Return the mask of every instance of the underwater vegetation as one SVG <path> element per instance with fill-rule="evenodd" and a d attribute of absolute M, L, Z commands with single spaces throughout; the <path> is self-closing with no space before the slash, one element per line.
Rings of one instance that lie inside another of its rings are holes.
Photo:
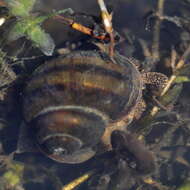
<path fill-rule="evenodd" d="M 190 189 L 190 144 L 190 66 L 189 62 L 190 54 L 190 2 L 186 0 L 156 0 L 150 1 L 146 0 L 88 1 L 72 1 L 67 0 L 54 2 L 47 0 L 0 0 L 0 167 L 0 190 L 30 190 L 34 189 L 59 190 L 85 189 L 94 190 L 185 190 Z"/>

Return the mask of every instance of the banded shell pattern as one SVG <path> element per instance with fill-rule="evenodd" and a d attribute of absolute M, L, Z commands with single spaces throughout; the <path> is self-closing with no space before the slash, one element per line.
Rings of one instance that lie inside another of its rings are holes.
<path fill-rule="evenodd" d="M 25 121 L 32 131 L 37 144 L 41 151 L 56 161 L 67 163 L 78 163 L 86 161 L 93 156 L 96 152 L 97 145 L 101 140 L 106 128 L 109 124 L 119 120 L 131 111 L 141 97 L 142 87 L 142 83 L 139 79 L 140 74 L 133 64 L 123 57 L 118 54 L 113 60 L 105 53 L 98 51 L 75 51 L 65 55 L 61 56 L 45 63 L 38 67 L 33 73 L 30 80 L 26 86 L 24 93 L 23 106 L 23 113 Z"/>

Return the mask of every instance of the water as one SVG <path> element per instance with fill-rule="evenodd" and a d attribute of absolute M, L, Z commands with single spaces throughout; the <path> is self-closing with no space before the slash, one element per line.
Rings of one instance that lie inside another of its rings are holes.
<path fill-rule="evenodd" d="M 134 181 L 138 183 L 127 189 L 135 189 L 139 186 L 144 190 L 176 189 L 190 178 L 190 151 L 189 147 L 190 137 L 190 122 L 189 118 L 190 110 L 190 84 L 188 80 L 189 74 L 189 66 L 182 73 L 186 78 L 185 82 L 181 80 L 182 88 L 178 85 L 174 87 L 170 94 L 166 97 L 170 98 L 170 102 L 166 106 L 167 110 L 162 110 L 152 118 L 148 118 L 145 127 L 143 118 L 147 117 L 148 113 L 145 113 L 140 121 L 129 126 L 129 130 L 138 135 L 144 135 L 147 147 L 154 152 L 156 158 L 157 170 L 151 176 L 154 180 L 154 184 L 148 184 L 139 180 L 138 174 L 129 177 L 126 171 L 119 172 L 124 180 L 129 179 L 130 183 Z M 165 2 L 164 10 L 164 14 L 171 17 L 178 16 L 182 27 L 176 26 L 176 23 L 164 20 L 161 25 L 159 45 L 160 60 L 154 59 L 143 51 L 142 44 L 142 39 L 150 52 L 153 42 L 155 18 L 151 18 L 149 24 L 149 30 L 145 30 L 146 24 L 146 20 L 145 15 L 149 12 L 156 9 L 157 1 L 141 0 L 129 1 L 131 0 L 119 0 L 117 1 L 109 1 L 109 6 L 114 10 L 113 19 L 113 26 L 122 36 L 122 42 L 116 47 L 121 54 L 128 56 L 132 56 L 139 60 L 140 67 L 155 71 L 165 73 L 169 78 L 172 74 L 171 55 L 173 48 L 173 59 L 176 55 L 175 65 L 187 49 L 190 41 L 189 24 L 190 5 L 189 1 L 169 0 Z M 9 163 L 7 168 L 1 167 L 0 189 L 6 189 L 5 186 L 9 189 L 18 189 L 22 187 L 27 190 L 39 189 L 42 190 L 59 190 L 66 184 L 78 177 L 91 170 L 102 166 L 97 164 L 93 159 L 85 163 L 73 165 L 57 163 L 47 158 L 42 154 L 38 152 L 16 154 L 13 162 Z M 22 121 L 21 104 L 22 94 L 22 90 L 29 76 L 36 64 L 33 60 L 24 62 L 21 66 L 20 62 L 12 66 L 13 70 L 20 78 L 16 79 L 17 83 L 7 90 L 1 89 L 1 94 L 0 107 L 1 111 L 0 115 L 6 126 L 0 131 L 1 140 L 4 150 L 4 154 L 8 154 L 15 150 L 19 132 L 19 127 Z M 36 2 L 35 10 L 42 10 L 45 12 L 49 12 L 54 9 L 72 8 L 76 12 L 99 15 L 99 10 L 96 1 L 75 1 L 71 0 L 57 1 L 49 1 Z M 72 41 L 83 38 L 79 32 L 74 31 L 68 27 L 51 19 L 45 22 L 43 26 L 46 32 L 50 34 L 55 41 L 56 45 L 60 47 L 68 41 Z M 4 174 L 8 171 L 12 169 L 16 162 L 26 168 L 19 173 L 14 171 L 22 180 L 15 185 L 11 186 L 5 179 Z M 40 55 L 39 51 L 29 47 L 18 55 L 26 57 L 33 55 Z M 17 54 L 18 48 L 12 48 L 21 46 L 15 43 L 8 46 L 5 51 L 12 55 Z M 105 171 L 112 176 L 111 180 L 113 184 L 116 179 L 113 174 L 115 171 L 114 166 L 108 165 Z M 145 99 L 148 103 L 147 109 L 151 110 L 154 104 L 149 97 L 145 96 Z M 77 189 L 88 189 L 88 183 L 85 183 Z M 43 57 L 36 60 L 41 64 L 46 58 Z M 189 55 L 184 63 L 188 65 Z M 1 80 L 10 80 L 11 79 L 6 77 Z M 115 188 L 119 190 L 123 188 L 116 186 Z M 143 94 L 147 95 L 146 89 Z M 178 87 L 179 91 L 175 92 Z M 171 100 L 173 96 L 175 100 Z M 102 189 L 104 184 L 102 181 Z M 128 182 L 124 182 L 127 186 Z M 112 156 L 108 155 L 109 159 Z"/>

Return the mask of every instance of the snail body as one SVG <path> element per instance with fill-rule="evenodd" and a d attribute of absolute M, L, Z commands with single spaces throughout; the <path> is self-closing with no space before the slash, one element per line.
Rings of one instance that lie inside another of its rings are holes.
<path fill-rule="evenodd" d="M 78 163 L 86 161 L 96 154 L 97 145 L 100 143 L 111 123 L 118 122 L 122 120 L 137 104 L 141 98 L 142 94 L 142 82 L 139 80 L 140 74 L 133 64 L 120 55 L 116 55 L 113 61 L 106 53 L 99 51 L 93 51 L 74 51 L 66 55 L 61 56 L 45 63 L 38 67 L 33 73 L 24 91 L 23 106 L 23 114 L 25 122 L 31 130 L 39 149 L 49 157 L 57 161 L 67 163 Z"/>

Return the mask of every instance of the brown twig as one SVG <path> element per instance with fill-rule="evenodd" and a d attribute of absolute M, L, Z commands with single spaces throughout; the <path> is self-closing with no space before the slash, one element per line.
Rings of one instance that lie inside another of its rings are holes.
<path fill-rule="evenodd" d="M 63 186 L 61 190 L 72 190 L 87 180 L 94 174 L 95 174 L 95 171 L 90 171 L 86 173 L 78 178 L 74 179 L 73 181 L 68 184 L 67 185 Z"/>
<path fill-rule="evenodd" d="M 68 18 L 65 17 L 60 15 L 56 15 L 55 17 L 54 15 L 54 19 L 55 19 L 65 24 L 70 26 L 73 29 L 81 32 L 88 35 L 92 36 L 94 38 L 101 40 L 111 40 L 110 37 L 107 37 L 106 34 L 96 35 L 94 35 L 93 29 L 87 27 L 82 25 L 81 24 L 76 22 L 72 19 Z"/>
<path fill-rule="evenodd" d="M 171 54 L 171 59 L 170 64 L 173 71 L 175 70 L 176 64 L 175 66 L 177 58 L 177 53 L 175 49 L 173 48 L 172 47 Z"/>
<path fill-rule="evenodd" d="M 153 60 L 157 61 L 158 59 L 159 61 L 160 55 L 159 51 L 160 39 L 160 28 L 162 20 L 161 18 L 163 17 L 164 6 L 165 0 L 158 0 L 157 11 L 157 18 L 154 28 L 153 37 L 152 52 L 152 56 Z"/>
<path fill-rule="evenodd" d="M 112 15 L 109 14 L 104 2 L 104 0 L 97 0 L 100 7 L 102 20 L 104 25 L 105 31 L 109 34 L 110 38 L 110 44 L 109 51 L 110 57 L 113 57 L 114 53 L 114 48 L 115 44 L 113 31 L 112 22 Z"/>
<path fill-rule="evenodd" d="M 144 55 L 146 59 L 148 59 L 152 56 L 147 44 L 145 41 L 146 40 L 140 39 L 139 38 L 139 42 L 141 46 L 143 51 L 143 55 Z"/>

